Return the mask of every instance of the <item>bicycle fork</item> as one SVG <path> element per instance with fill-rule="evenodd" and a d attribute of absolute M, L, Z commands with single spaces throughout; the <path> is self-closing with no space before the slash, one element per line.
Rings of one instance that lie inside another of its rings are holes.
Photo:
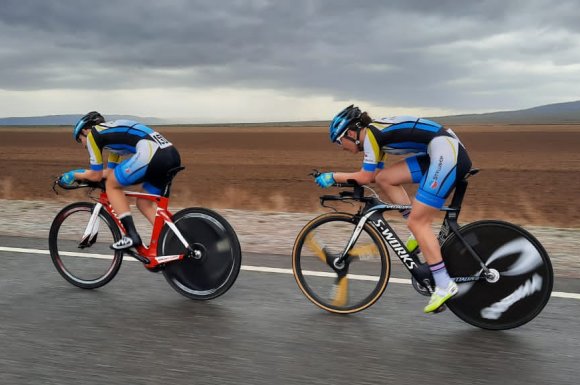
<path fill-rule="evenodd" d="M 78 247 L 82 249 L 86 247 L 89 247 L 95 243 L 97 238 L 100 222 L 99 214 L 101 209 L 104 206 L 100 203 L 96 203 L 92 211 L 89 221 L 86 226 L 82 237 Z"/>

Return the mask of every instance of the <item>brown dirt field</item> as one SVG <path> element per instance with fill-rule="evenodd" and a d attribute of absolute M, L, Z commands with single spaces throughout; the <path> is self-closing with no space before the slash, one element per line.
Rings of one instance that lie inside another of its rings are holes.
<path fill-rule="evenodd" d="M 320 210 L 317 196 L 334 190 L 324 191 L 318 188 L 307 174 L 314 168 L 333 171 L 353 171 L 360 167 L 362 156 L 340 151 L 328 141 L 325 127 L 160 127 L 156 128 L 179 148 L 186 170 L 175 179 L 172 198 L 174 206 L 197 205 L 218 208 L 231 208 L 266 211 L 305 212 Z M 452 127 L 467 147 L 474 165 L 482 171 L 470 181 L 461 222 L 485 218 L 510 220 L 523 225 L 538 225 L 580 228 L 580 126 L 511 126 L 488 125 Z M 87 152 L 72 140 L 69 128 L 0 128 L 0 199 L 71 200 L 74 194 L 55 196 L 50 188 L 54 177 L 67 170 L 88 166 Z"/>

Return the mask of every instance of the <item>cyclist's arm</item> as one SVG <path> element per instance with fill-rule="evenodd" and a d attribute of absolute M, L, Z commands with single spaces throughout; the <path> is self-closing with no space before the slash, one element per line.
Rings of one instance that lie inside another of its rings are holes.
<path fill-rule="evenodd" d="M 358 171 L 352 173 L 348 173 L 334 172 L 333 176 L 336 183 L 345 183 L 349 180 L 353 179 L 359 184 L 369 184 L 374 182 L 375 175 L 375 171 L 367 171 L 362 169 Z"/>
<path fill-rule="evenodd" d="M 87 136 L 87 148 L 89 155 L 90 169 L 86 170 L 81 173 L 74 173 L 75 179 L 92 181 L 96 182 L 100 181 L 103 177 L 103 163 L 102 152 L 97 143 L 95 139 L 93 131 L 91 131 Z"/>
<path fill-rule="evenodd" d="M 107 167 L 103 169 L 102 179 L 103 178 L 108 178 L 113 172 L 114 174 L 114 170 L 118 165 L 120 163 L 121 157 L 119 154 L 113 152 L 109 152 L 107 163 Z"/>
<path fill-rule="evenodd" d="M 381 150 L 371 132 L 367 131 L 363 145 L 364 149 L 364 158 L 361 170 L 353 173 L 334 173 L 333 177 L 337 183 L 345 183 L 350 179 L 354 179 L 360 184 L 369 184 L 374 182 L 376 173 L 383 169 L 386 156 Z"/>
<path fill-rule="evenodd" d="M 80 180 L 86 180 L 96 182 L 100 181 L 103 177 L 103 170 L 98 171 L 92 170 L 85 170 L 84 172 L 80 173 L 74 173 L 74 175 L 75 179 Z"/>

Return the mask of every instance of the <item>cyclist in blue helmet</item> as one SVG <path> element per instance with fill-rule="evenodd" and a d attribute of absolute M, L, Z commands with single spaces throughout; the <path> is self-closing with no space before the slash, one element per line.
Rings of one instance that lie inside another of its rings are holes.
<path fill-rule="evenodd" d="M 458 292 L 457 285 L 449 276 L 442 258 L 439 244 L 431 226 L 435 217 L 458 181 L 462 179 L 471 168 L 471 161 L 463 145 L 453 131 L 431 120 L 409 116 L 396 116 L 374 120 L 355 106 L 351 105 L 336 115 L 331 122 L 329 128 L 331 141 L 340 145 L 342 149 L 354 153 L 364 152 L 363 164 L 359 171 L 349 173 L 339 172 L 326 172 L 316 178 L 316 183 L 325 188 L 337 183 L 344 183 L 352 179 L 361 184 L 376 182 L 392 203 L 400 204 L 412 204 L 411 212 L 402 212 L 414 237 L 407 242 L 408 248 L 413 249 L 418 244 L 433 274 L 436 288 L 424 310 L 427 314 L 433 312 Z M 402 185 L 408 183 L 419 183 L 419 188 L 412 202 Z M 385 160 L 388 154 L 397 155 L 412 155 L 385 167 Z"/>
<path fill-rule="evenodd" d="M 160 195 L 169 181 L 167 172 L 181 164 L 179 153 L 172 144 L 160 134 L 149 127 L 135 121 L 121 120 L 107 122 L 100 113 L 93 111 L 83 116 L 73 127 L 73 138 L 89 151 L 90 168 L 72 170 L 63 174 L 58 181 L 62 185 L 71 185 L 77 180 L 99 181 L 106 177 L 106 190 L 110 202 L 126 230 L 126 235 L 110 247 L 119 250 L 141 245 L 141 239 L 135 227 L 127 198 L 124 193 L 124 187 L 143 183 L 143 189 L 150 194 Z M 137 198 L 137 206 L 146 218 L 153 224 L 156 212 L 155 202 Z M 103 153 L 106 149 L 109 153 L 107 167 L 104 167 Z"/>

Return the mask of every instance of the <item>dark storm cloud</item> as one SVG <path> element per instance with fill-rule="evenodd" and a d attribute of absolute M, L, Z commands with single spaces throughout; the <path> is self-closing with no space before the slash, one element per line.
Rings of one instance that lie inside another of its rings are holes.
<path fill-rule="evenodd" d="M 183 86 L 201 88 L 219 86 L 278 89 L 295 95 L 331 95 L 338 99 L 362 99 L 386 105 L 435 107 L 457 109 L 500 108 L 501 98 L 520 93 L 528 99 L 536 84 L 546 84 L 555 90 L 580 76 L 573 66 L 580 62 L 580 23 L 576 22 L 580 5 L 575 0 L 554 2 L 539 0 L 517 1 L 359 1 L 238 1 L 234 0 L 204 1 L 170 0 L 153 2 L 137 0 L 115 1 L 27 1 L 3 0 L 0 4 L 0 89 L 27 90 L 64 88 L 87 89 L 122 89 Z M 565 71 L 553 70 L 562 65 Z M 542 95 L 558 99 L 559 95 Z M 528 71 L 534 68 L 533 79 Z"/>

